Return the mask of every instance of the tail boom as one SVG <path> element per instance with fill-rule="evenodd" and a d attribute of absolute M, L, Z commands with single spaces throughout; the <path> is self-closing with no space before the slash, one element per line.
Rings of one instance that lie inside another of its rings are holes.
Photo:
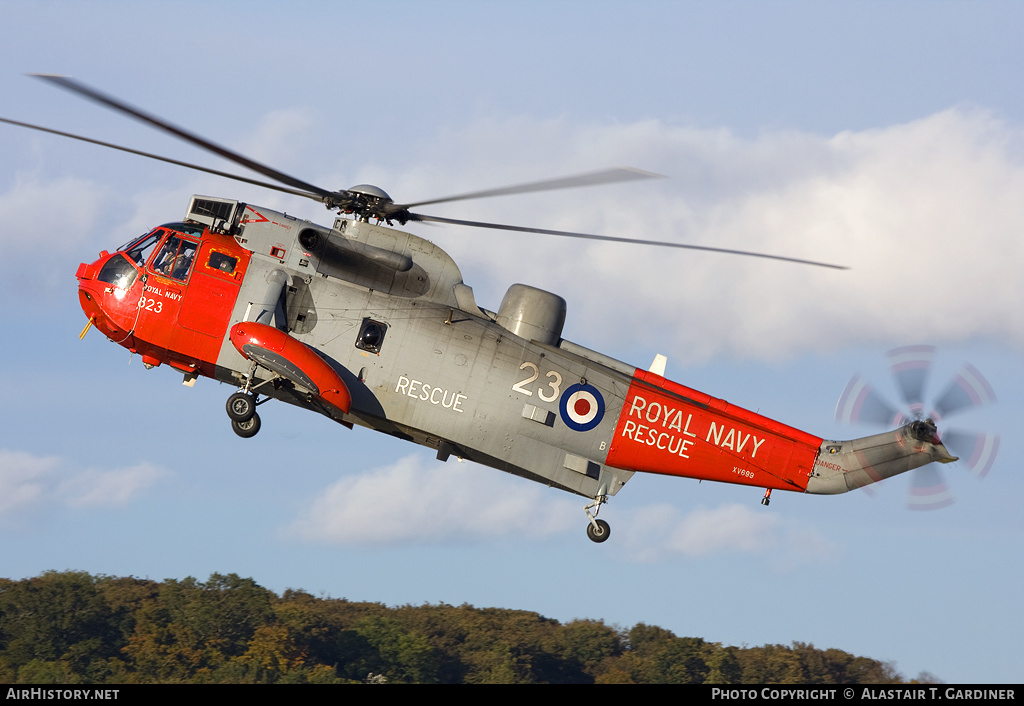
<path fill-rule="evenodd" d="M 950 454 L 938 437 L 935 425 L 931 420 L 918 420 L 890 432 L 846 441 L 823 441 L 805 492 L 812 494 L 840 494 L 871 484 L 933 462 L 947 463 L 959 460 Z"/>

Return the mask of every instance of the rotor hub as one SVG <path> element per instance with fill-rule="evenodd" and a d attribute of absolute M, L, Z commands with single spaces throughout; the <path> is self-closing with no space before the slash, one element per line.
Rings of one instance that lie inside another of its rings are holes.
<path fill-rule="evenodd" d="M 325 204 L 329 209 L 337 209 L 342 213 L 353 214 L 360 220 L 367 221 L 371 218 L 392 224 L 393 219 L 404 225 L 409 218 L 408 210 L 395 204 L 387 192 L 377 186 L 368 184 L 359 184 L 347 190 L 335 192 L 323 200 Z"/>
<path fill-rule="evenodd" d="M 352 193 L 362 194 L 368 196 L 390 202 L 392 201 L 391 197 L 382 189 L 374 185 L 366 184 L 359 184 L 349 188 L 348 191 Z"/>

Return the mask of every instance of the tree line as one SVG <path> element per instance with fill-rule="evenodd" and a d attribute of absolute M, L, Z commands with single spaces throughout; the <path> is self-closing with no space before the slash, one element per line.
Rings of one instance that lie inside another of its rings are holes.
<path fill-rule="evenodd" d="M 578 620 L 562 623 L 529 611 L 445 605 L 393 606 L 325 597 L 289 589 L 279 596 L 248 578 L 213 573 L 205 583 L 194 579 L 155 581 L 130 577 L 94 576 L 84 572 L 48 572 L 36 577 L 19 580 L 0 579 L 0 683 L 98 684 L 159 683 L 557 683 L 872 684 L 904 681 L 890 663 L 802 643 L 748 647 L 725 646 L 641 623 L 625 630 L 598 620 Z"/>

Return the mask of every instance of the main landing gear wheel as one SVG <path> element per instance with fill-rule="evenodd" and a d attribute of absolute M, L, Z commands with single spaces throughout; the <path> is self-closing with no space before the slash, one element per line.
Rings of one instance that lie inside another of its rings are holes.
<path fill-rule="evenodd" d="M 600 543 L 606 541 L 610 535 L 610 526 L 606 521 L 598 519 L 587 525 L 587 535 L 593 542 Z"/>
<path fill-rule="evenodd" d="M 608 523 L 603 520 L 595 519 L 600 508 L 607 500 L 607 496 L 602 494 L 595 497 L 589 504 L 584 507 L 584 511 L 588 517 L 587 534 L 590 540 L 596 543 L 606 542 L 610 535 L 610 527 Z"/>
<path fill-rule="evenodd" d="M 259 415 L 254 411 L 249 419 L 241 422 L 232 420 L 232 429 L 237 435 L 243 438 L 250 438 L 256 435 L 260 431 L 261 423 Z"/>
<path fill-rule="evenodd" d="M 244 392 L 236 392 L 229 397 L 226 404 L 227 413 L 232 422 L 243 423 L 248 421 L 255 415 L 256 401 L 255 396 Z"/>

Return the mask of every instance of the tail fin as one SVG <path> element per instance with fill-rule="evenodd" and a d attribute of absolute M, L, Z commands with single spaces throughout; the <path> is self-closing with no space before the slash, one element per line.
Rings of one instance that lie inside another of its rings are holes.
<path fill-rule="evenodd" d="M 805 492 L 816 494 L 839 494 L 874 483 L 933 462 L 947 463 L 959 460 L 950 454 L 938 437 L 936 425 L 930 419 L 914 421 L 894 431 L 847 441 L 823 441 Z"/>

